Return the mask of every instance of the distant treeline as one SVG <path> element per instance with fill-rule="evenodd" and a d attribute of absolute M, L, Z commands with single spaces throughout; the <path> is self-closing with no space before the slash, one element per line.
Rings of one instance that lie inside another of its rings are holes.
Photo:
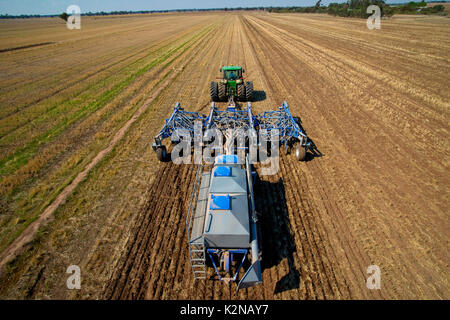
<path fill-rule="evenodd" d="M 445 15 L 448 13 L 444 13 L 445 7 L 444 5 L 440 4 L 428 7 L 425 1 L 419 2 L 411 2 L 404 4 L 395 4 L 397 5 L 392 4 L 390 8 L 392 9 L 393 14 L 438 14 Z M 435 3 L 438 1 L 429 1 L 429 3 Z M 440 1 L 443 2 L 445 1 Z"/>
<path fill-rule="evenodd" d="M 289 7 L 247 7 L 225 8 L 195 9 L 154 10 L 128 11 L 96 12 L 81 13 L 82 16 L 96 16 L 119 15 L 144 14 L 178 12 L 196 12 L 219 11 L 263 11 L 279 13 L 326 13 L 337 16 L 356 17 L 367 18 L 370 14 L 366 13 L 368 5 L 379 5 L 382 16 L 391 16 L 394 14 L 439 14 L 446 15 L 445 7 L 441 4 L 426 8 L 426 1 L 387 5 L 384 0 L 351 0 L 341 3 L 331 3 L 327 6 L 322 5 L 320 0 L 314 6 L 304 7 L 293 6 Z M 0 19 L 32 18 L 49 17 L 60 17 L 66 21 L 68 15 L 64 13 L 60 15 L 16 15 L 0 14 Z M 448 1 L 438 1 L 429 1 L 429 3 L 442 2 L 450 2 Z"/>
<path fill-rule="evenodd" d="M 197 9 L 183 9 L 161 10 L 151 10 L 129 11 L 119 11 L 103 12 L 105 11 L 97 12 L 93 12 L 81 13 L 81 16 L 97 16 L 120 15 L 124 15 L 147 14 L 162 13 L 179 12 L 196 12 L 219 11 L 238 11 L 242 10 L 251 11 L 255 11 L 259 10 L 262 11 L 266 11 L 270 8 L 266 7 L 237 7 L 235 8 L 219 8 Z M 30 18 L 56 17 L 64 18 L 68 16 L 66 12 L 62 14 L 50 15 L 16 15 L 0 14 L 0 19 L 7 19 Z"/>
<path fill-rule="evenodd" d="M 290 12 L 307 13 L 327 13 L 334 16 L 355 17 L 366 18 L 372 14 L 367 14 L 367 8 L 371 5 L 376 5 L 380 7 L 382 17 L 383 16 L 391 16 L 394 14 L 439 14 L 446 15 L 444 6 L 441 4 L 426 8 L 427 5 L 425 1 L 417 2 L 412 2 L 394 5 L 387 5 L 384 0 L 350 0 L 343 3 L 331 3 L 327 6 L 321 6 L 321 1 L 318 1 L 314 7 L 272 7 L 268 8 L 268 12 L 273 12 L 286 13 Z"/>

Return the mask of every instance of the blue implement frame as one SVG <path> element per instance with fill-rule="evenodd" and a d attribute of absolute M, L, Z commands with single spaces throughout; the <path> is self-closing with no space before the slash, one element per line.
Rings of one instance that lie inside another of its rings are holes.
<path fill-rule="evenodd" d="M 278 137 L 280 144 L 284 144 L 287 145 L 289 139 L 293 138 L 298 139 L 303 147 L 309 148 L 310 144 L 306 135 L 300 126 L 295 120 L 291 114 L 286 100 L 280 108 L 279 106 L 279 110 L 273 111 L 267 111 L 257 116 L 259 123 L 259 129 L 265 129 L 267 133 L 267 141 L 271 140 L 272 133 L 274 130 L 278 130 Z"/>
<path fill-rule="evenodd" d="M 219 280 L 224 281 L 226 280 L 231 281 L 236 281 L 237 277 L 242 266 L 246 258 L 248 251 L 247 249 L 229 249 L 225 250 L 228 251 L 230 255 L 229 259 L 233 262 L 233 255 L 236 254 L 243 254 L 243 257 L 234 275 L 231 279 L 227 279 L 221 276 L 218 268 L 214 260 L 213 255 L 219 256 L 224 250 L 218 249 L 207 249 L 207 252 L 212 262 L 214 268 L 219 279 Z"/>
<path fill-rule="evenodd" d="M 157 148 L 162 146 L 162 140 L 171 137 L 177 129 L 181 129 L 188 130 L 192 136 L 194 133 L 194 123 L 196 120 L 201 121 L 204 123 L 206 116 L 196 112 L 185 111 L 180 105 L 180 103 L 176 103 L 174 110 L 172 114 L 169 118 L 165 120 L 165 124 L 158 134 L 158 135 L 154 137 L 155 142 L 152 145 L 154 152 Z"/>
<path fill-rule="evenodd" d="M 204 129 L 213 129 L 215 128 L 219 130 L 236 129 L 242 129 L 246 130 L 251 129 L 255 129 L 255 125 L 256 117 L 252 113 L 251 103 L 248 104 L 247 109 L 243 110 L 236 109 L 235 107 L 229 107 L 225 110 L 218 110 L 213 102 L 212 104 L 210 112 L 205 122 Z"/>
<path fill-rule="evenodd" d="M 177 103 L 171 116 L 165 120 L 165 124 L 156 137 L 154 137 L 155 141 L 152 146 L 154 150 L 162 146 L 162 140 L 171 137 L 177 129 L 183 129 L 189 131 L 193 137 L 194 131 L 194 121 L 202 121 L 202 133 L 208 129 L 217 129 L 223 132 L 228 129 L 241 129 L 245 130 L 254 129 L 258 134 L 259 132 L 266 141 L 271 141 L 272 137 L 276 138 L 280 144 L 284 144 L 287 148 L 290 141 L 299 141 L 302 147 L 307 149 L 311 148 L 311 144 L 305 132 L 298 121 L 291 115 L 288 104 L 285 100 L 279 110 L 267 111 L 257 115 L 253 115 L 251 103 L 249 101 L 246 109 L 240 110 L 233 106 L 229 106 L 226 110 L 218 110 L 213 101 L 209 114 L 205 115 L 195 112 L 186 111 Z"/>

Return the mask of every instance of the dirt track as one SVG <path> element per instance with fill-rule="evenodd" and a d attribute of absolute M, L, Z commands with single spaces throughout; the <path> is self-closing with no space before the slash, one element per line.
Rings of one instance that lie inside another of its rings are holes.
<path fill-rule="evenodd" d="M 383 19 L 381 31 L 368 31 L 363 20 L 334 18 L 320 15 L 230 14 L 212 19 L 215 24 L 193 46 L 171 64 L 169 68 L 176 68 L 188 61 L 183 70 L 160 96 L 150 112 L 145 113 L 117 149 L 62 207 L 59 216 L 71 216 L 80 203 L 92 203 L 85 216 L 78 213 L 72 217 L 80 230 L 66 238 L 44 239 L 35 256 L 39 267 L 29 265 L 5 295 L 14 297 L 25 289 L 29 297 L 143 299 L 310 299 L 449 298 L 448 240 L 449 236 L 449 157 L 448 132 L 450 95 L 448 89 L 450 44 L 449 19 Z M 255 187 L 257 209 L 262 215 L 263 253 L 263 285 L 235 293 L 235 286 L 213 281 L 194 281 L 188 259 L 184 224 L 195 171 L 193 167 L 156 162 L 150 147 L 152 140 L 176 100 L 189 110 L 207 112 L 209 106 L 208 83 L 218 75 L 219 66 L 232 63 L 245 66 L 247 78 L 253 80 L 258 99 L 252 106 L 256 113 L 279 106 L 286 99 L 293 114 L 300 117 L 307 132 L 324 155 L 299 164 L 290 156 L 282 156 L 280 170 L 276 176 L 261 176 Z M 69 292 L 60 287 L 66 274 L 53 275 L 70 263 L 79 264 L 86 274 L 81 292 Z M 381 267 L 382 290 L 374 291 L 366 289 L 367 267 L 374 264 Z M 64 222 L 57 220 L 48 232 L 54 234 L 62 233 Z M 114 171 L 117 177 L 102 181 L 103 173 Z M 418 30 L 427 32 L 433 36 L 417 39 Z"/>

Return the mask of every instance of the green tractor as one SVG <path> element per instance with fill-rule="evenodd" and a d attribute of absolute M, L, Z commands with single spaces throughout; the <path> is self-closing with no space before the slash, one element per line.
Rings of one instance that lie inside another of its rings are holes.
<path fill-rule="evenodd" d="M 220 72 L 223 72 L 223 78 L 218 82 L 211 82 L 210 87 L 210 92 L 211 100 L 215 102 L 226 101 L 231 98 L 235 99 L 238 101 L 253 101 L 253 82 L 244 82 L 243 73 L 246 71 L 240 66 L 235 66 L 231 65 L 220 68 Z"/>

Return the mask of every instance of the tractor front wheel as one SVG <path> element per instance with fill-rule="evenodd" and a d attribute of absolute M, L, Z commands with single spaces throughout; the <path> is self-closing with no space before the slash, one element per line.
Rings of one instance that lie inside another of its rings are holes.
<path fill-rule="evenodd" d="M 254 94 L 253 89 L 253 82 L 247 82 L 246 85 L 246 90 L 245 88 L 246 94 L 246 100 L 248 101 L 252 101 L 253 99 Z"/>
<path fill-rule="evenodd" d="M 227 100 L 226 91 L 226 85 L 223 83 L 219 83 L 218 86 L 218 95 L 219 101 L 225 101 Z"/>
<path fill-rule="evenodd" d="M 216 82 L 211 82 L 210 87 L 210 93 L 211 99 L 213 102 L 217 102 L 219 101 L 218 90 L 218 83 Z"/>

